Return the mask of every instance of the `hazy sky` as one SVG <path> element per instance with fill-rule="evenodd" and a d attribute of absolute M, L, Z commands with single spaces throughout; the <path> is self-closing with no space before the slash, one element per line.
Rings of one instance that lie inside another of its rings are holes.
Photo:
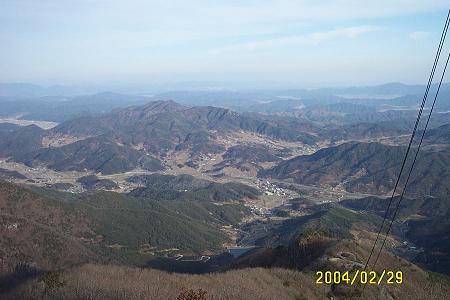
<path fill-rule="evenodd" d="M 283 1 L 249 0 L 135 1 L 63 0 L 45 1 L 0 0 L 0 81 L 19 81 L 66 84 L 97 83 L 109 81 L 140 82 L 191 81 L 201 80 L 216 81 L 269 81 L 297 83 L 302 86 L 371 84 L 398 81 L 409 83 L 425 83 L 432 63 L 448 7 L 448 0 L 383 0 Z"/>

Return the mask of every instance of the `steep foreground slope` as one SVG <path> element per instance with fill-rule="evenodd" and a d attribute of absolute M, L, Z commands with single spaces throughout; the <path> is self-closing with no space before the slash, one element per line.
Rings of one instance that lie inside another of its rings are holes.
<path fill-rule="evenodd" d="M 341 299 L 349 299 L 352 294 L 355 299 L 445 299 L 450 291 L 450 282 L 448 278 L 425 272 L 413 264 L 392 255 L 382 255 L 376 271 L 384 269 L 402 271 L 404 278 L 402 285 L 371 285 L 366 288 L 352 286 L 316 284 L 315 270 L 345 271 L 347 265 L 352 265 L 354 260 L 361 261 L 368 255 L 368 247 L 358 245 L 353 242 L 343 241 L 325 249 L 324 253 L 314 260 L 312 264 L 300 270 L 273 267 L 267 268 L 246 268 L 202 275 L 191 275 L 171 273 L 149 269 L 141 269 L 122 266 L 88 264 L 59 272 L 47 273 L 39 278 L 31 280 L 6 294 L 9 299 L 176 299 Z"/>
<path fill-rule="evenodd" d="M 53 268 L 57 266 L 71 265 L 83 262 L 100 260 L 100 256 L 86 247 L 81 241 L 81 237 L 90 237 L 95 236 L 88 218 L 82 211 L 65 209 L 66 204 L 52 200 L 12 184 L 0 181 L 0 254 L 3 271 L 21 262 L 32 262 L 41 268 Z"/>
<path fill-rule="evenodd" d="M 140 265 L 147 264 L 157 252 L 176 248 L 185 253 L 198 253 L 222 249 L 222 244 L 229 241 L 229 237 L 221 230 L 221 226 L 235 224 L 249 211 L 239 203 L 225 203 L 219 206 L 209 202 L 172 200 L 168 201 L 157 201 L 147 198 L 139 199 L 121 194 L 109 192 L 91 192 L 79 195 L 43 189 L 31 189 L 0 181 L 0 256 L 1 270 L 7 271 L 20 263 L 30 263 L 39 269 L 51 269 L 65 267 L 85 262 L 112 261 Z"/>

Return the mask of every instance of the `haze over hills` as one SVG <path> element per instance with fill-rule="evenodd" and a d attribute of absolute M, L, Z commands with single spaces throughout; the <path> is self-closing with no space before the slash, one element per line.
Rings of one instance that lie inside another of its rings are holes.
<path fill-rule="evenodd" d="M 40 120 L 61 122 L 82 114 L 95 114 L 108 112 L 115 108 L 133 105 L 143 104 L 149 101 L 149 97 L 136 95 L 130 95 L 108 92 L 101 92 L 103 93 L 86 94 L 76 96 L 58 95 L 50 95 L 35 97 L 19 96 L 0 96 L 0 102 L 2 106 L 2 110 L 0 116 L 4 117 L 12 116 L 32 120 Z"/>
<path fill-rule="evenodd" d="M 147 91 L 136 94 L 136 89 L 125 90 L 109 89 L 86 89 L 76 93 L 71 92 L 74 88 L 59 87 L 47 88 L 23 83 L 21 84 L 0 84 L 0 102 L 3 106 L 0 116 L 19 116 L 24 119 L 34 119 L 60 122 L 74 117 L 82 113 L 103 113 L 115 108 L 133 105 L 141 105 L 149 101 L 172 100 L 187 106 L 215 106 L 227 108 L 241 112 L 261 112 L 270 113 L 283 112 L 309 114 L 312 121 L 316 118 L 312 114 L 317 111 L 327 111 L 352 114 L 352 118 L 339 120 L 348 122 L 361 121 L 368 117 L 378 119 L 389 118 L 377 110 L 387 111 L 406 112 L 417 108 L 423 96 L 424 86 L 420 85 L 407 85 L 399 83 L 362 87 L 336 88 L 300 89 L 288 88 L 282 89 L 266 88 L 239 90 L 226 88 L 211 90 L 202 90 L 201 88 L 172 90 L 165 93 L 150 87 Z M 436 110 L 440 112 L 446 112 L 450 110 L 449 95 L 450 89 L 449 84 L 444 84 L 441 88 Z M 433 95 L 436 88 L 434 84 L 429 92 Z M 53 88 L 56 92 L 44 92 Z M 361 109 L 366 110 L 363 115 Z M 351 105 L 359 110 L 352 109 Z"/>

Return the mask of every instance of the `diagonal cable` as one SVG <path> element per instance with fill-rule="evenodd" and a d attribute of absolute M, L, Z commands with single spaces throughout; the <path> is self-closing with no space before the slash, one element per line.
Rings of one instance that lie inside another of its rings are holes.
<path fill-rule="evenodd" d="M 399 174 L 397 179 L 391 196 L 381 224 L 377 234 L 377 236 L 367 260 L 364 267 L 364 271 L 366 270 L 371 258 L 373 254 L 386 220 L 388 216 L 389 212 L 391 206 L 402 174 L 411 148 L 412 143 L 414 139 L 418 125 L 420 121 L 424 106 L 426 102 L 430 88 L 434 75 L 436 68 L 446 36 L 449 24 L 450 10 L 449 8 L 446 20 L 437 51 L 431 72 L 430 74 L 425 92 L 419 111 L 413 130 L 401 167 Z"/>
<path fill-rule="evenodd" d="M 409 180 L 419 153 L 426 131 L 428 127 L 431 116 L 437 99 L 447 67 L 449 60 L 450 56 L 450 52 L 449 52 L 443 71 L 433 102 L 430 112 L 427 118 L 426 124 L 423 131 L 419 144 L 409 171 L 407 179 L 399 200 L 396 207 L 383 241 L 375 261 L 372 268 L 374 268 L 380 256 L 382 250 L 385 245 L 387 238 L 389 234 L 403 198 L 408 185 Z"/>

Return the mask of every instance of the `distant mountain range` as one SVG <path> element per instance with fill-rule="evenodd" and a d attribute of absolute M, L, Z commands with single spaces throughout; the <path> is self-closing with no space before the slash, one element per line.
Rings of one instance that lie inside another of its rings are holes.
<path fill-rule="evenodd" d="M 387 84 L 368 86 L 306 89 L 283 88 L 275 88 L 270 85 L 266 85 L 264 91 L 260 86 L 259 90 L 263 91 L 267 95 L 281 91 L 296 91 L 303 94 L 310 93 L 337 94 L 360 95 L 362 94 L 376 96 L 380 96 L 416 94 L 424 91 L 424 85 L 410 85 L 399 83 L 385 83 Z M 71 86 L 58 85 L 46 86 L 39 85 L 21 82 L 16 83 L 0 83 L 0 96 L 66 96 L 84 94 L 91 92 L 98 92 L 105 91 L 106 87 L 93 87 Z M 197 83 L 192 83 L 190 88 L 189 83 L 182 85 L 178 85 L 174 84 L 172 88 L 168 85 L 163 89 L 178 91 L 191 91 L 192 93 L 215 94 L 222 92 L 228 93 L 229 95 L 246 94 L 250 94 L 259 89 L 250 84 L 241 85 L 246 87 L 247 91 L 240 91 L 235 88 L 229 88 L 225 87 L 212 89 L 207 87 L 214 85 L 220 87 L 221 83 L 205 83 L 207 86 L 202 88 L 202 82 Z M 147 92 L 158 92 L 154 85 L 148 85 Z M 127 88 L 119 88 L 124 92 Z M 111 88 L 114 92 L 118 88 Z M 143 90 L 134 88 L 131 90 Z M 153 91 L 148 90 L 153 88 Z"/>
<path fill-rule="evenodd" d="M 296 123 L 291 120 L 275 120 L 255 114 L 240 114 L 223 108 L 211 107 L 186 107 L 171 101 L 155 101 L 145 105 L 114 110 L 110 113 L 96 116 L 83 116 L 69 120 L 49 130 L 44 130 L 34 125 L 25 127 L 2 125 L 0 133 L 4 138 L 0 143 L 0 156 L 11 157 L 15 160 L 31 166 L 43 165 L 56 170 L 65 171 L 86 169 L 107 174 L 127 171 L 138 167 L 152 171 L 163 170 L 164 166 L 157 157 L 164 155 L 169 151 L 179 151 L 186 150 L 192 153 L 216 153 L 224 151 L 223 142 L 218 137 L 245 131 L 277 139 L 310 144 L 318 139 L 307 131 L 312 127 L 306 127 L 301 123 Z M 54 147 L 44 147 L 43 143 L 44 139 L 64 139 L 69 137 L 74 141 Z"/>
<path fill-rule="evenodd" d="M 59 86 L 43 87 L 22 83 L 16 84 L 0 84 L 0 102 L 2 106 L 0 116 L 20 116 L 21 118 L 61 122 L 85 113 L 105 113 L 115 108 L 133 105 L 140 105 L 151 100 L 158 101 L 173 100 L 183 105 L 190 106 L 213 106 L 227 108 L 241 112 L 286 113 L 296 113 L 302 111 L 301 115 L 307 117 L 312 121 L 326 121 L 326 119 L 316 119 L 320 112 L 344 113 L 349 117 L 336 119 L 340 122 L 363 122 L 372 119 L 377 120 L 390 119 L 389 115 L 385 117 L 386 111 L 394 110 L 398 113 L 407 114 L 401 118 L 409 118 L 408 111 L 413 110 L 418 106 L 422 99 L 426 87 L 419 85 L 407 85 L 399 83 L 391 83 L 382 85 L 362 87 L 306 89 L 251 89 L 241 90 L 219 89 L 208 90 L 190 89 L 174 89 L 168 92 L 158 92 L 135 94 L 136 90 L 131 93 L 121 89 L 106 90 L 102 91 L 97 88 L 84 89 Z M 450 84 L 444 84 L 441 88 L 440 94 L 436 106 L 436 111 L 445 112 L 450 111 Z M 433 85 L 429 94 L 431 99 L 437 86 Z M 358 105 L 359 109 L 355 110 L 356 106 L 349 105 Z M 342 107 L 332 107 L 337 104 Z"/>
<path fill-rule="evenodd" d="M 60 96 L 18 97 L 16 96 L 0 96 L 0 103 L 1 105 L 0 116 L 16 116 L 20 118 L 31 120 L 40 120 L 61 122 L 83 114 L 97 114 L 109 112 L 115 108 L 143 104 L 149 101 L 149 97 L 106 92 L 89 95 L 71 96 L 64 95 Z"/>
<path fill-rule="evenodd" d="M 256 113 L 238 113 L 228 109 L 209 106 L 186 107 L 173 101 L 154 101 L 141 106 L 133 106 L 98 115 L 85 115 L 68 120 L 49 130 L 44 130 L 34 125 L 23 127 L 0 123 L 0 157 L 8 157 L 31 166 L 43 165 L 56 170 L 66 171 L 87 169 L 108 174 L 127 171 L 138 167 L 152 171 L 165 169 L 161 157 L 172 151 L 186 151 L 197 155 L 201 153 L 220 153 L 226 151 L 222 167 L 235 164 L 239 161 L 244 162 L 258 161 L 275 161 L 288 154 L 256 144 L 251 151 L 248 145 L 226 149 L 222 138 L 241 132 L 256 134 L 271 139 L 313 145 L 320 141 L 361 140 L 372 138 L 397 136 L 406 132 L 401 126 L 392 126 L 388 123 L 367 122 L 342 125 L 321 126 L 308 121 L 288 116 L 267 115 Z M 427 140 L 433 139 L 445 143 L 447 126 L 432 130 Z M 44 140 L 68 140 L 57 146 L 44 146 Z M 285 162 L 295 167 L 295 161 Z M 337 183 L 341 178 L 335 178 Z"/>
<path fill-rule="evenodd" d="M 269 136 L 274 138 L 304 142 L 314 142 L 314 137 L 304 132 L 302 128 L 291 128 L 289 122 L 272 121 L 255 114 L 240 114 L 227 109 L 209 106 L 187 107 L 178 104 L 172 101 L 156 101 L 140 107 L 133 107 L 115 111 L 101 116 L 86 117 L 76 118 L 60 125 L 53 129 L 54 133 L 77 135 L 89 135 L 110 134 L 120 139 L 125 143 L 143 143 L 146 148 L 157 151 L 172 147 L 176 144 L 190 143 L 191 141 L 199 138 L 204 141 L 212 139 L 212 130 L 221 134 L 233 131 L 242 130 Z"/>

